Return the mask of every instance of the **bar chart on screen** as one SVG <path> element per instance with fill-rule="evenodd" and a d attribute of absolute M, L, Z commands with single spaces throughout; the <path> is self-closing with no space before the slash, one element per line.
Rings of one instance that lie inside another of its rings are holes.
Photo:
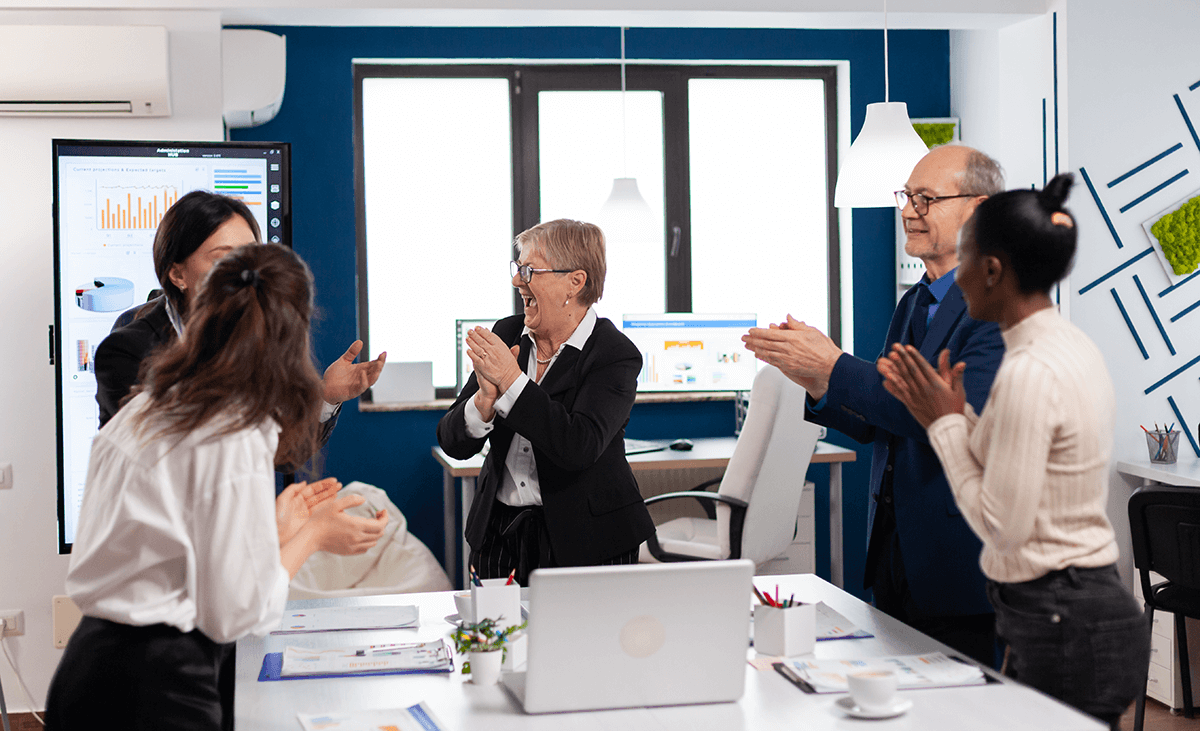
<path fill-rule="evenodd" d="M 139 185 L 97 183 L 96 189 L 97 202 L 95 219 L 97 230 L 155 230 L 165 213 L 178 199 L 182 185 L 181 181 L 161 184 Z"/>

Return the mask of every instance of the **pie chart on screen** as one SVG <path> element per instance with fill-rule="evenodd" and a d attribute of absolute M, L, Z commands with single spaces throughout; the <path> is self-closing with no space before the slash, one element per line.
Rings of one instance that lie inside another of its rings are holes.
<path fill-rule="evenodd" d="M 90 284 L 76 288 L 75 293 L 76 304 L 81 308 L 87 311 L 98 312 L 108 312 L 121 311 L 132 306 L 134 285 L 130 280 L 117 277 L 96 277 Z"/>

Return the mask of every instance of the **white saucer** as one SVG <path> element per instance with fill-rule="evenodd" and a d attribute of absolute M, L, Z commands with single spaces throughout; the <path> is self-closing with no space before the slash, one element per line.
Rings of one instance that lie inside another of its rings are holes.
<path fill-rule="evenodd" d="M 845 696 L 838 699 L 835 703 L 839 708 L 852 717 L 867 719 L 881 719 L 890 718 L 901 715 L 911 708 L 913 704 L 912 700 L 898 697 L 894 699 L 890 708 L 874 710 L 869 710 L 858 707 L 850 696 Z"/>
<path fill-rule="evenodd" d="M 457 613 L 444 616 L 444 621 L 454 625 L 462 625 L 462 620 L 461 616 Z"/>

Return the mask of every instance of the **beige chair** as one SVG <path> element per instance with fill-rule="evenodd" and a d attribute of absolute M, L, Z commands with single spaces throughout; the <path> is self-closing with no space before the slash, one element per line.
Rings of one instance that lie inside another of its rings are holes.
<path fill-rule="evenodd" d="M 358 494 L 365 498 L 365 504 L 347 510 L 351 514 L 372 518 L 375 508 L 386 509 L 389 514 L 389 523 L 378 543 L 365 553 L 354 556 L 344 556 L 323 552 L 314 553 L 299 570 L 289 585 L 289 600 L 419 592 L 447 591 L 453 588 L 443 569 L 426 546 L 408 531 L 405 517 L 381 488 L 359 482 L 353 482 L 344 486 L 339 495 Z"/>
<path fill-rule="evenodd" d="M 691 491 L 668 493 L 646 499 L 647 505 L 673 499 L 687 498 L 700 500 L 710 518 L 676 518 L 657 527 L 656 534 L 642 545 L 639 559 L 642 563 L 747 558 L 758 566 L 782 554 L 796 536 L 798 508 L 807 470 L 821 427 L 804 420 L 806 392 L 774 367 L 765 364 L 754 379 L 745 423 L 723 477 L 701 485 Z M 703 487 L 719 482 L 717 493 L 704 491 Z"/>

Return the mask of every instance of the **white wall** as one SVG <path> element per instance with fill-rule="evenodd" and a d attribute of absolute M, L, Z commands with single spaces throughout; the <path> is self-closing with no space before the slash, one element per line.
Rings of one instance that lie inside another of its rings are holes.
<path fill-rule="evenodd" d="M 951 114 L 960 118 L 960 132 L 963 143 L 980 149 L 998 160 L 1004 168 L 1008 188 L 1042 186 L 1043 152 L 1042 99 L 1046 100 L 1048 126 L 1052 125 L 1053 109 L 1052 16 L 1044 16 L 993 30 L 950 30 L 951 68 Z M 1052 129 L 1048 135 L 1049 177 L 1054 174 Z"/>
<path fill-rule="evenodd" d="M 220 16 L 218 12 L 61 12 L 0 12 L 0 24 L 126 24 L 165 25 L 169 30 L 172 117 L 157 119 L 100 119 L 0 118 L 0 155 L 5 173 L 0 179 L 0 220 L 4 221 L 0 255 L 5 264 L 0 280 L 0 383 L 0 415 L 0 462 L 12 462 L 15 488 L 0 492 L 0 608 L 25 610 L 25 635 L 4 640 L 33 696 L 34 709 L 43 709 L 49 681 L 62 653 L 52 647 L 51 596 L 62 593 L 68 558 L 57 554 L 55 367 L 49 365 L 48 326 L 54 322 L 51 148 L 52 138 L 220 140 L 223 135 L 221 112 Z M 31 710 L 6 662 L 0 655 L 0 678 L 10 712 Z"/>
<path fill-rule="evenodd" d="M 1083 295 L 1077 291 L 1150 246 L 1140 223 L 1178 200 L 1195 195 L 1200 187 L 1200 150 L 1190 134 L 1172 95 L 1178 94 L 1195 126 L 1200 122 L 1200 92 L 1187 89 L 1200 79 L 1200 61 L 1194 41 L 1200 32 L 1200 12 L 1191 0 L 1130 3 L 1119 0 L 1066 0 L 1070 24 L 1066 34 L 1070 117 L 1065 126 L 1070 140 L 1070 159 L 1063 169 L 1086 169 L 1124 246 L 1118 248 L 1085 184 L 1079 178 L 1070 203 L 1080 225 L 1080 246 L 1070 283 L 1072 321 L 1082 327 L 1104 352 L 1117 393 L 1116 459 L 1149 457 L 1140 424 L 1179 422 L 1166 399 L 1172 395 L 1194 437 L 1200 420 L 1200 366 L 1191 368 L 1149 395 L 1144 390 L 1200 354 L 1200 310 L 1171 323 L 1169 319 L 1200 298 L 1200 279 L 1160 297 L 1170 282 L 1156 255 L 1147 256 Z M 1131 575 L 1126 506 L 1131 486 L 1114 473 L 1110 483 L 1109 514 L 1123 540 L 1123 573 Z M 1107 183 L 1179 142 L 1183 148 L 1110 189 Z M 1150 358 L 1143 358 L 1109 290 L 1115 288 Z M 1118 210 L 1186 168 L 1191 173 L 1125 212 Z M 1176 351 L 1172 356 L 1134 280 L 1136 274 Z M 1198 454 L 1182 439 L 1180 460 L 1195 460 Z"/>

